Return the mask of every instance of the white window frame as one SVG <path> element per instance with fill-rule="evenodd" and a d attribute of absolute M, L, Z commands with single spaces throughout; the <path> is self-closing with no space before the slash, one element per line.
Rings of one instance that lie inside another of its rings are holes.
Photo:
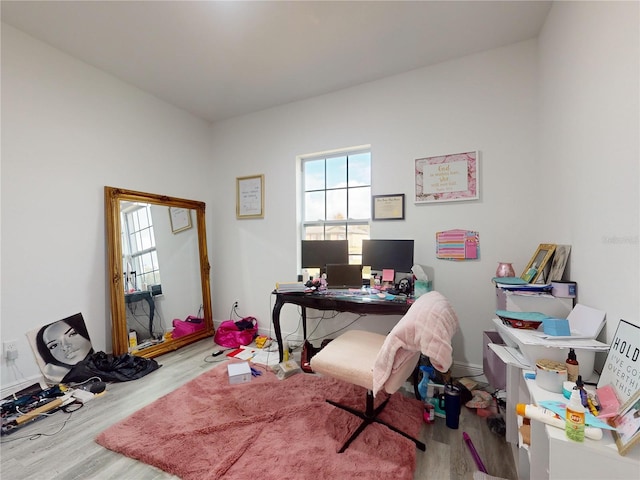
<path fill-rule="evenodd" d="M 312 226 L 323 226 L 323 238 L 327 227 L 345 225 L 348 239 L 350 227 L 356 227 L 359 225 L 366 226 L 370 233 L 371 223 L 370 208 L 368 218 L 351 219 L 349 218 L 338 220 L 325 220 L 305 221 L 304 217 L 305 207 L 304 170 L 304 163 L 311 160 L 328 159 L 335 157 L 348 156 L 354 155 L 362 153 L 368 153 L 371 157 L 371 145 L 363 145 L 359 146 L 333 150 L 298 156 L 297 160 L 298 166 L 297 185 L 298 183 L 298 207 L 299 228 L 298 249 L 298 260 L 300 257 L 300 241 L 306 237 L 306 228 Z M 351 263 L 358 263 L 361 258 L 361 250 L 354 253 L 350 243 L 350 253 L 349 257 Z M 368 188 L 372 187 L 370 178 Z M 357 188 L 359 187 L 347 187 L 347 191 L 351 188 Z M 369 238 L 370 234 L 366 236 L 361 238 Z M 325 188 L 325 192 L 331 190 Z"/>

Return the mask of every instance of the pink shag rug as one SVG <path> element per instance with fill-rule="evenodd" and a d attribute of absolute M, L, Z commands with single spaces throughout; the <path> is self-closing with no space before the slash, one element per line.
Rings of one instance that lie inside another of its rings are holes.
<path fill-rule="evenodd" d="M 226 365 L 210 370 L 102 432 L 95 441 L 106 448 L 154 466 L 184 479 L 239 479 L 243 478 L 278 479 L 345 479 L 350 478 L 412 480 L 416 463 L 416 448 L 414 443 L 378 424 L 369 425 L 343 454 L 336 451 L 360 422 L 358 418 L 325 402 L 327 398 L 363 409 L 366 391 L 362 388 L 329 378 L 301 373 L 280 381 L 272 372 L 266 372 L 245 384 L 229 385 Z M 397 393 L 391 399 L 379 417 L 415 437 L 422 426 L 422 403 Z M 385 397 L 381 392 L 376 399 L 376 405 Z"/>

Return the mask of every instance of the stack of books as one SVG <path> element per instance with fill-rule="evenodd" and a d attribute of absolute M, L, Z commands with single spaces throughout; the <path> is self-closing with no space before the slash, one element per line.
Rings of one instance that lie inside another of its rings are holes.
<path fill-rule="evenodd" d="M 279 293 L 291 293 L 296 292 L 303 293 L 309 290 L 304 283 L 300 282 L 277 282 L 276 285 L 276 291 Z"/>

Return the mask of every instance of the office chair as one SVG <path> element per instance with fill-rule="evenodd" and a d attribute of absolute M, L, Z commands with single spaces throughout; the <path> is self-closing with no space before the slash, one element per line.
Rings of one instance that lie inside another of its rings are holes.
<path fill-rule="evenodd" d="M 392 396 L 404 383 L 414 370 L 419 360 L 421 353 L 430 358 L 432 365 L 441 372 L 447 372 L 452 362 L 451 339 L 458 328 L 458 319 L 447 299 L 438 292 L 430 292 L 419 297 L 387 336 L 371 332 L 352 330 L 346 332 L 329 343 L 311 359 L 311 366 L 314 372 L 366 388 L 366 406 L 364 411 L 326 399 L 327 402 L 362 419 L 361 423 L 337 452 L 343 453 L 347 448 L 369 424 L 378 423 L 413 441 L 420 450 L 425 451 L 425 444 L 378 418 Z M 374 408 L 374 397 L 383 389 L 388 395 L 380 405 Z"/>

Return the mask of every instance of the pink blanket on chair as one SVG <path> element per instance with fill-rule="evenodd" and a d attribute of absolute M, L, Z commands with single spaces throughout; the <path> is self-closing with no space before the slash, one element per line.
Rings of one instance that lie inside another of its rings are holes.
<path fill-rule="evenodd" d="M 388 378 L 418 351 L 429 358 L 433 366 L 441 372 L 446 372 L 452 364 L 452 351 L 451 340 L 458 328 L 458 320 L 454 311 L 446 298 L 438 292 L 433 291 L 419 297 L 404 316 L 389 333 L 377 357 L 373 370 L 373 391 L 374 395 L 383 388 Z"/>

